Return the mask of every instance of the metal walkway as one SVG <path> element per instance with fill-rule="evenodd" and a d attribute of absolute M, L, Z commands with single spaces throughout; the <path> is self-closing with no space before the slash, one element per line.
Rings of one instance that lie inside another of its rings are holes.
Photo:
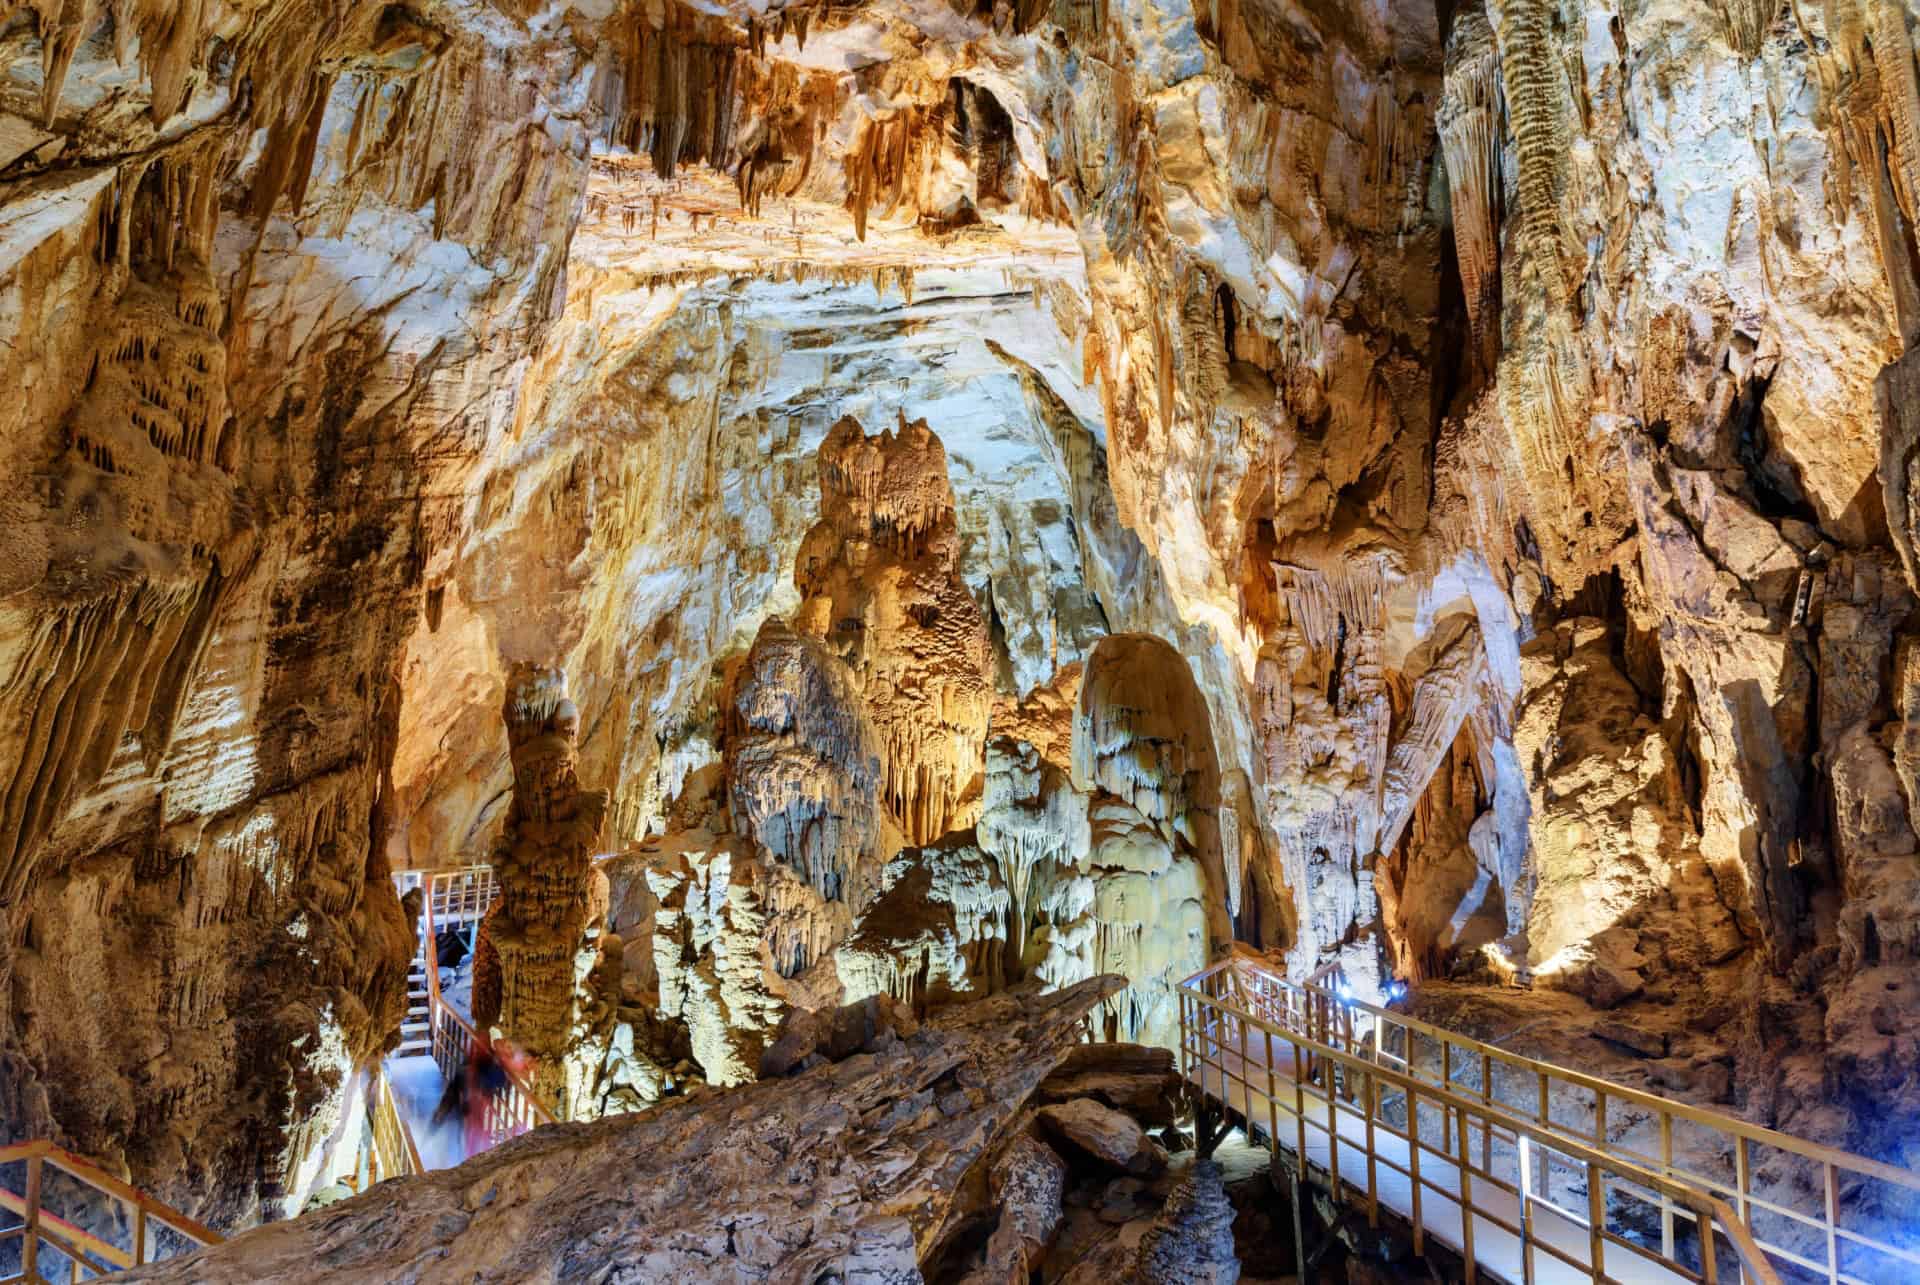
<path fill-rule="evenodd" d="M 1336 975 L 1295 984 L 1244 948 L 1181 984 L 1181 1068 L 1190 1086 L 1289 1157 L 1297 1173 L 1365 1210 L 1373 1223 L 1390 1216 L 1410 1227 L 1417 1253 L 1431 1237 L 1461 1255 L 1468 1277 L 1514 1282 L 1803 1282 L 1866 1285 L 1920 1280 L 1920 1236 L 1900 1213 L 1920 1205 L 1920 1175 L 1496 1048 L 1347 997 Z M 1884 1240 L 1888 1223 L 1900 1227 L 1903 1244 Z"/>

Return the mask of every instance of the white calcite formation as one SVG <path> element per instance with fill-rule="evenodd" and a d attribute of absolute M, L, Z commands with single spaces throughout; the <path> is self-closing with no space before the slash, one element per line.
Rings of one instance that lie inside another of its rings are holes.
<path fill-rule="evenodd" d="M 872 804 L 884 778 L 885 750 L 847 664 L 817 640 L 793 633 L 777 620 L 764 624 L 734 684 L 726 734 L 728 791 L 733 825 L 825 899 L 858 909 L 872 897 L 882 862 L 882 817 Z"/>

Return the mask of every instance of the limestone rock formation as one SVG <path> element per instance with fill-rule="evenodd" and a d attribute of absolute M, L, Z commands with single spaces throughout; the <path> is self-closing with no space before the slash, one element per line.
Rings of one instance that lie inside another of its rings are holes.
<path fill-rule="evenodd" d="M 1128 993 L 1114 1002 L 1109 1015 L 1109 1038 L 1172 1045 L 1177 1035 L 1176 985 L 1210 960 L 1209 939 L 1223 939 L 1227 881 L 1220 853 L 1218 820 L 1219 774 L 1206 710 L 1185 661 L 1158 639 L 1117 635 L 1101 640 L 1090 659 L 1076 710 L 1072 748 L 1074 785 L 1092 793 L 1089 850 L 1095 971 L 1114 971 L 1134 981 Z"/>
<path fill-rule="evenodd" d="M 687 1028 L 693 1054 L 709 1082 L 725 1086 L 754 1078 L 763 1048 L 784 1015 L 791 979 L 828 952 L 848 929 L 847 908 L 828 902 L 784 864 L 762 861 L 735 837 L 715 838 L 696 830 L 621 860 L 640 863 L 652 906 L 648 933 L 629 937 L 651 948 L 652 975 L 656 978 L 655 1012 Z"/>
<path fill-rule="evenodd" d="M 409 931 L 388 875 L 502 852 L 509 882 L 475 998 L 542 1049 L 592 1050 L 566 1081 L 603 1105 L 750 1077 L 788 1011 L 836 1008 L 848 988 L 953 993 L 1122 972 L 1103 1030 L 1165 1045 L 1175 982 L 1235 940 L 1376 995 L 1406 982 L 1468 1018 L 1534 1002 L 1574 1032 L 1647 1047 L 1703 1023 L 1697 1055 L 1637 1058 L 1753 1117 L 1894 1157 L 1910 1079 L 1920 768 L 1920 419 L 1913 409 L 1920 324 L 1920 86 L 1912 3 L 1548 0 L 1247 5 L 533 0 L 45 0 L 0 11 L 0 670 L 0 1119 L 11 1136 L 50 1134 L 225 1226 L 297 1208 L 360 1070 L 391 1044 L 404 1004 Z M 1043 1274 L 1063 1277 L 1104 1208 L 1137 1233 L 1101 1271 L 1139 1262 L 1144 1188 L 1094 1192 L 1071 1173 Z M 500 726 L 529 667 L 569 674 L 570 733 L 542 700 Z M 603 936 L 579 915 L 580 862 L 620 851 Z M 995 1264 L 1032 1263 L 1043 1217 L 1006 1231 Z"/>
<path fill-rule="evenodd" d="M 589 923 L 604 926 L 608 892 L 605 877 L 592 867 L 604 824 L 606 793 L 580 788 L 575 751 L 579 713 L 567 695 L 565 676 L 555 671 L 524 667 L 511 674 L 504 711 L 515 778 L 513 797 L 492 866 L 501 892 L 481 929 L 498 964 L 497 1005 L 475 985 L 475 1018 L 503 1030 L 514 1046 L 540 1061 L 539 1081 L 551 1090 L 560 1086 L 558 1065 L 572 1046 L 582 993 L 581 955 L 600 953 L 587 939 Z"/>
<path fill-rule="evenodd" d="M 970 822 L 978 807 L 984 767 L 982 754 L 991 702 L 989 646 L 985 621 L 958 573 L 957 524 L 945 450 L 924 419 L 870 438 L 851 416 L 837 423 L 819 449 L 821 518 L 802 543 L 795 565 L 795 581 L 803 600 L 796 622 L 847 660 L 883 749 L 886 803 L 909 843 L 924 845 Z"/>
<path fill-rule="evenodd" d="M 1006 988 L 1008 980 L 1010 895 L 992 862 L 966 832 L 958 832 L 929 847 L 904 849 L 885 869 L 880 893 L 857 921 L 849 938 L 834 951 L 835 971 L 848 1001 L 879 993 L 921 1008 L 972 995 L 986 995 Z"/>
<path fill-rule="evenodd" d="M 846 663 L 814 639 L 793 633 L 776 619 L 764 623 L 736 681 L 725 738 L 733 824 L 738 831 L 792 870 L 822 898 L 858 909 L 873 895 L 883 861 L 881 816 L 871 804 L 882 783 L 884 748 Z"/>
<path fill-rule="evenodd" d="M 1040 1108 L 1038 1117 L 1044 1128 L 1064 1143 L 1117 1170 L 1139 1176 L 1146 1176 L 1164 1167 L 1166 1159 L 1160 1148 L 1130 1116 L 1085 1098 Z"/>
<path fill-rule="evenodd" d="M 1516 740 L 1536 789 L 1532 825 L 1537 884 L 1527 927 L 1528 965 L 1536 984 L 1571 989 L 1599 1008 L 1611 1008 L 1656 983 L 1671 997 L 1696 990 L 1703 970 L 1724 965 L 1748 949 L 1755 926 L 1740 924 L 1735 912 L 1740 875 L 1736 867 L 1716 869 L 1700 852 L 1696 821 L 1684 797 L 1678 758 L 1654 721 L 1641 711 L 1639 693 L 1613 663 L 1604 626 L 1590 618 L 1576 618 L 1528 644 L 1523 653 L 1529 690 L 1519 712 Z"/>
<path fill-rule="evenodd" d="M 701 1281 L 777 1276 L 912 1279 L 961 1190 L 1003 1138 L 1023 1102 L 1078 1033 L 1080 1018 L 1116 983 L 1097 979 L 1046 997 L 1000 997 L 947 1010 L 912 1036 L 872 1055 L 825 1063 L 801 1074 L 589 1124 L 542 1130 L 514 1140 L 456 1169 L 389 1183 L 309 1217 L 258 1229 L 222 1246 L 128 1275 L 128 1281 L 236 1282 L 296 1276 L 305 1279 L 529 1280 L 574 1271 L 585 1245 L 613 1279 Z"/>

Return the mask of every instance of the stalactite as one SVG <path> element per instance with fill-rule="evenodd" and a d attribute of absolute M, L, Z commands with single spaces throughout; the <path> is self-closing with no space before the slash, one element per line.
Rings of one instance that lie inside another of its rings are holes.
<path fill-rule="evenodd" d="M 1499 53 L 1490 24 L 1476 5 L 1458 12 L 1447 45 L 1445 88 L 1437 120 L 1448 174 L 1457 255 L 1470 321 L 1477 337 L 1498 325 L 1500 164 L 1503 110 Z"/>
<path fill-rule="evenodd" d="M 1517 155 L 1518 175 L 1515 216 L 1520 220 L 1520 236 L 1529 254 L 1535 257 L 1541 280 L 1556 307 L 1570 294 L 1569 273 L 1572 269 L 1562 243 L 1561 202 L 1566 158 L 1570 147 L 1569 108 L 1552 27 L 1551 0 L 1507 0 L 1498 32 L 1506 103 Z"/>
<path fill-rule="evenodd" d="M 610 23 L 609 43 L 617 52 L 617 64 L 602 90 L 602 107 L 608 113 L 611 142 L 650 157 L 655 175 L 670 181 L 682 162 L 700 162 L 722 169 L 731 163 L 739 96 L 736 86 L 742 50 L 728 24 L 675 2 L 666 6 L 657 27 L 643 9 L 625 10 Z M 748 32 L 748 43 L 765 38 L 757 25 Z"/>
<path fill-rule="evenodd" d="M 0 800 L 0 906 L 17 904 L 32 877 L 41 839 L 63 814 L 69 800 L 98 782 L 125 734 L 137 731 L 150 760 L 162 753 L 204 647 L 223 582 L 216 566 L 199 575 L 115 587 L 40 618 L 14 685 L 0 694 L 27 730 Z"/>
<path fill-rule="evenodd" d="M 1780 0 L 1717 0 L 1729 45 L 1743 57 L 1752 58 L 1758 55 L 1764 42 L 1767 30 L 1779 8 Z"/>
<path fill-rule="evenodd" d="M 1904 6 L 1897 4 L 1878 4 L 1873 7 L 1872 44 L 1874 61 L 1879 73 L 1882 118 L 1890 141 L 1891 171 L 1895 193 L 1909 226 L 1920 216 L 1920 84 L 1916 80 L 1914 52 L 1908 33 Z"/>

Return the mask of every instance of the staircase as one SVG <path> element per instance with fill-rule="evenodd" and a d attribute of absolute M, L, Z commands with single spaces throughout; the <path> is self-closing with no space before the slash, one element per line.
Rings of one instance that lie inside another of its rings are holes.
<path fill-rule="evenodd" d="M 1432 1239 L 1460 1256 L 1467 1281 L 1544 1282 L 1825 1282 L 1829 1285 L 1873 1285 L 1920 1280 L 1920 1240 L 1893 1212 L 1920 1206 L 1920 1174 L 1510 1052 L 1351 998 L 1336 977 L 1295 983 L 1245 948 L 1181 983 L 1181 1069 L 1203 1113 L 1222 1112 L 1275 1150 L 1275 1161 L 1379 1223 L 1385 1217 L 1410 1230 L 1416 1254 Z"/>
<path fill-rule="evenodd" d="M 0 1259 L 16 1269 L 0 1285 L 35 1285 L 86 1280 L 162 1260 L 223 1241 L 218 1233 L 101 1170 L 98 1166 L 43 1139 L 0 1148 L 0 1225 Z M 62 1217 L 48 1207 L 56 1204 L 70 1217 Z M 103 1207 L 112 1211 L 112 1219 L 100 1218 Z"/>
<path fill-rule="evenodd" d="M 431 1022 L 429 989 L 427 982 L 427 966 L 423 956 L 428 948 L 423 941 L 421 949 L 410 962 L 407 978 L 408 1008 L 401 1026 L 401 1041 L 394 1056 L 426 1056 L 431 1054 Z"/>

